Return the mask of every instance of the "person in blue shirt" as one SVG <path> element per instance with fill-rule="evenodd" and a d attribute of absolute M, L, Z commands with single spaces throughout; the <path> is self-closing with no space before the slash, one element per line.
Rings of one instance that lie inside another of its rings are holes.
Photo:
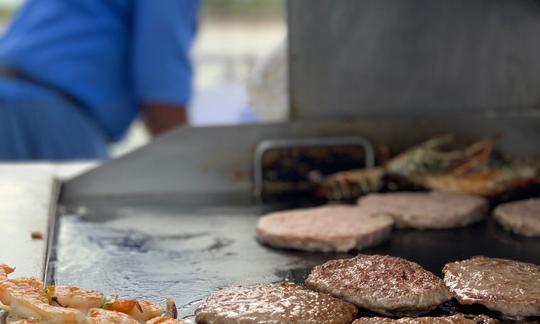
<path fill-rule="evenodd" d="M 108 159 L 107 145 L 123 136 L 133 120 L 140 115 L 152 134 L 156 135 L 186 122 L 186 105 L 190 99 L 192 72 L 190 61 L 190 48 L 195 37 L 199 7 L 199 0 L 27 0 L 0 41 L 0 160 Z"/>

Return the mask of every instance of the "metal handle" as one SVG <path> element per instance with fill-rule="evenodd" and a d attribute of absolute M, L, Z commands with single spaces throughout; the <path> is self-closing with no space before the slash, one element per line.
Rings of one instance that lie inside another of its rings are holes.
<path fill-rule="evenodd" d="M 280 148 L 314 147 L 337 146 L 361 146 L 365 152 L 365 167 L 369 168 L 375 166 L 375 155 L 373 146 L 370 141 L 363 137 L 355 136 L 339 136 L 337 137 L 303 138 L 297 139 L 272 139 L 261 141 L 257 146 L 255 151 L 253 167 L 254 181 L 254 193 L 255 197 L 261 197 L 263 189 L 263 157 L 266 152 L 273 149 Z"/>

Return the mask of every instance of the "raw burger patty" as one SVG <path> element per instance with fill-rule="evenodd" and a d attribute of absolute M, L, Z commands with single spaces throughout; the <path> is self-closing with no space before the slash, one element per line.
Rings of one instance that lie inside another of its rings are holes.
<path fill-rule="evenodd" d="M 314 268 L 305 282 L 311 287 L 322 292 L 326 292 L 350 302 L 362 308 L 386 315 L 415 315 L 426 312 L 451 299 L 451 294 L 441 279 L 417 264 L 397 257 L 374 255 L 365 255 L 361 254 L 351 259 L 332 260 Z"/>
<path fill-rule="evenodd" d="M 498 323 L 498 321 L 482 315 L 478 316 L 469 317 L 469 316 L 466 317 L 460 314 L 444 317 L 426 317 L 408 318 L 394 319 L 377 317 L 369 318 L 362 318 L 357 320 L 352 323 L 354 324 L 493 324 Z"/>
<path fill-rule="evenodd" d="M 488 308 L 510 316 L 540 316 L 540 266 L 511 260 L 482 257 L 475 257 L 467 260 L 446 264 L 443 270 L 445 282 L 456 298 L 462 304 L 481 304 Z"/>
<path fill-rule="evenodd" d="M 540 236 L 540 198 L 534 198 L 536 199 L 531 199 L 503 204 L 497 207 L 494 211 L 494 217 L 498 223 L 502 225 L 505 228 L 513 232 L 527 236 Z"/>
<path fill-rule="evenodd" d="M 403 192 L 379 194 L 371 194 L 358 200 L 358 205 L 368 209 L 375 213 L 380 213 L 389 215 L 393 217 L 398 227 L 409 227 L 421 229 L 438 229 L 462 227 L 481 220 L 484 216 L 488 208 L 488 200 L 477 196 L 467 194 L 434 191 L 430 192 Z"/>
<path fill-rule="evenodd" d="M 269 245 L 280 248 L 287 248 L 311 251 L 323 251 L 328 252 L 333 251 L 344 252 L 354 249 L 359 249 L 376 245 L 389 238 L 393 225 L 393 219 L 385 215 L 372 215 L 365 210 L 356 206 L 324 206 L 314 208 L 285 211 L 273 213 L 260 218 L 257 227 L 257 235 L 260 241 Z"/>
<path fill-rule="evenodd" d="M 299 285 L 290 283 L 280 283 L 276 284 L 264 284 L 242 287 L 233 287 L 220 290 L 212 294 L 196 311 L 196 319 L 197 323 L 213 324 L 212 323 L 226 324 L 277 323 L 295 323 L 350 324 L 356 316 L 357 310 L 355 306 L 326 294 L 310 291 Z"/>

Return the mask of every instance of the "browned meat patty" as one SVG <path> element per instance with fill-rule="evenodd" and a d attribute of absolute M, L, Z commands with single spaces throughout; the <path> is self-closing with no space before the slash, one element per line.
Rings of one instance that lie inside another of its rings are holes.
<path fill-rule="evenodd" d="M 365 255 L 361 254 L 351 259 L 332 260 L 314 268 L 305 282 L 311 287 L 322 292 L 326 292 L 366 309 L 385 315 L 416 315 L 433 309 L 442 303 L 451 299 L 451 294 L 441 279 L 417 264 L 397 257 L 374 255 Z"/>
<path fill-rule="evenodd" d="M 500 205 L 494 211 L 494 217 L 498 223 L 508 230 L 525 236 L 536 237 L 540 237 L 540 198 L 535 198 L 526 200 L 513 202 Z"/>
<path fill-rule="evenodd" d="M 311 251 L 333 251 L 344 252 L 354 249 L 359 249 L 376 245 L 389 238 L 393 225 L 393 219 L 385 215 L 372 215 L 364 209 L 354 206 L 324 206 L 314 208 L 285 211 L 272 213 L 261 218 L 257 225 L 257 235 L 260 241 L 269 245 L 280 248 L 287 248 Z"/>
<path fill-rule="evenodd" d="M 439 229 L 461 227 L 477 222 L 483 218 L 488 208 L 488 200 L 477 196 L 467 194 L 433 191 L 431 192 L 403 192 L 379 194 L 371 194 L 359 199 L 358 204 L 362 207 L 370 209 L 374 213 L 380 213 L 389 215 L 393 217 L 398 227 L 409 227 L 421 229 Z"/>
<path fill-rule="evenodd" d="M 358 314 L 355 306 L 326 294 L 310 291 L 299 285 L 288 283 L 279 283 L 277 284 L 264 284 L 242 287 L 233 287 L 220 290 L 212 294 L 196 311 L 196 323 L 213 324 L 237 324 L 266 323 L 293 323 L 350 324 Z"/>
<path fill-rule="evenodd" d="M 467 260 L 447 264 L 444 268 L 444 281 L 461 304 L 481 304 L 488 308 L 510 316 L 540 316 L 540 266 L 533 264 L 504 259 L 481 257 L 475 257 Z"/>
<path fill-rule="evenodd" d="M 406 318 L 396 319 L 376 317 L 368 318 L 361 318 L 354 321 L 353 324 L 495 324 L 500 322 L 496 320 L 483 315 L 477 316 L 466 316 L 459 314 L 451 316 L 443 317 L 428 317 Z"/>

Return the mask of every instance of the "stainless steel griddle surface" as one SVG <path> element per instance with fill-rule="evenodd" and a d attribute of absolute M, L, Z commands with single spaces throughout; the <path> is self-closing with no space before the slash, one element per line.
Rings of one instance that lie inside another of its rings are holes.
<path fill-rule="evenodd" d="M 207 295 L 218 288 L 232 285 L 276 282 L 284 279 L 302 283 L 312 267 L 329 259 L 354 256 L 354 254 L 324 254 L 277 250 L 260 245 L 255 239 L 255 227 L 258 217 L 265 212 L 286 208 L 291 206 L 244 204 L 222 207 L 187 207 L 170 199 L 155 200 L 147 198 L 134 200 L 104 200 L 78 204 L 78 213 L 62 213 L 59 217 L 55 243 L 49 257 L 49 270 L 46 277 L 49 283 L 64 284 L 95 288 L 107 293 L 162 302 L 166 296 L 175 299 L 181 318 L 192 319 L 194 310 Z M 440 276 L 444 264 L 450 261 L 481 255 L 508 258 L 540 264 L 540 239 L 523 238 L 507 233 L 490 220 L 468 228 L 438 231 L 396 230 L 390 241 L 380 246 L 362 252 L 395 255 L 417 262 Z"/>

